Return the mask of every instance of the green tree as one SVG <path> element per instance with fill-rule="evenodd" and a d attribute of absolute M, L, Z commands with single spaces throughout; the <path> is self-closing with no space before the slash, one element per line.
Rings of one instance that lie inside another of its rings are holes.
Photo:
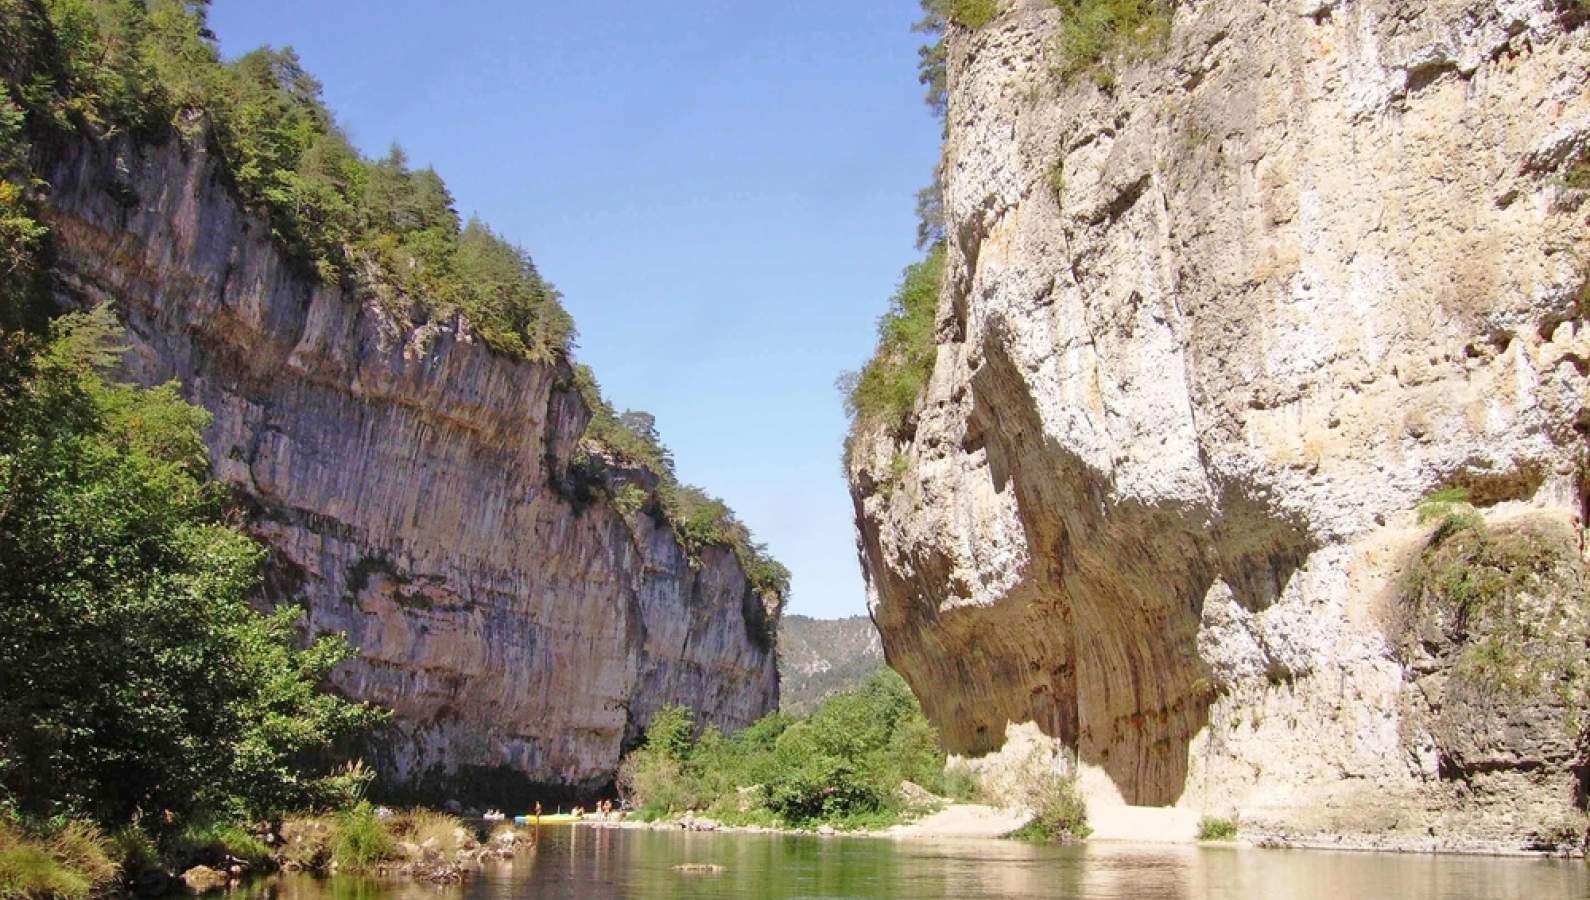
<path fill-rule="evenodd" d="M 690 708 L 677 704 L 664 705 L 653 717 L 646 732 L 646 746 L 678 762 L 682 762 L 690 756 L 694 742 L 694 718 Z"/>
<path fill-rule="evenodd" d="M 813 716 L 801 720 L 776 711 L 727 739 L 711 726 L 694 739 L 691 713 L 682 707 L 666 707 L 654 717 L 642 746 L 630 754 L 621 768 L 620 789 L 653 816 L 699 808 L 721 816 L 748 815 L 745 805 L 753 801 L 762 804 L 761 814 L 788 824 L 807 825 L 822 822 L 851 826 L 887 824 L 902 813 L 895 795 L 901 782 L 908 779 L 931 789 L 942 789 L 945 758 L 935 733 L 902 678 L 886 669 L 870 677 L 859 690 L 830 697 Z"/>
<path fill-rule="evenodd" d="M 0 555 L 0 786 L 26 813 L 89 815 L 106 822 L 123 822 L 140 810 L 261 812 L 326 802 L 335 783 L 315 758 L 378 719 L 376 712 L 317 691 L 317 683 L 348 651 L 340 639 L 321 639 L 304 651 L 293 649 L 295 609 L 261 617 L 248 602 L 259 586 L 264 549 L 225 521 L 221 490 L 207 480 L 207 457 L 200 433 L 209 416 L 181 400 L 173 384 L 145 390 L 108 382 L 98 373 L 117 354 L 115 321 L 103 307 L 91 315 L 69 315 L 57 320 L 51 341 L 33 356 L 9 355 L 0 381 Z"/>

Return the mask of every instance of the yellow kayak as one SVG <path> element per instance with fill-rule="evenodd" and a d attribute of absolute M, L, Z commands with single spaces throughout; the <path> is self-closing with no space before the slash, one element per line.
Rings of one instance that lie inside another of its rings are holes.
<path fill-rule="evenodd" d="M 543 814 L 539 819 L 539 825 L 568 824 L 580 821 L 585 817 L 577 817 L 572 814 Z M 537 824 L 537 819 L 533 816 L 520 815 L 513 817 L 514 824 L 518 826 L 533 826 Z"/>

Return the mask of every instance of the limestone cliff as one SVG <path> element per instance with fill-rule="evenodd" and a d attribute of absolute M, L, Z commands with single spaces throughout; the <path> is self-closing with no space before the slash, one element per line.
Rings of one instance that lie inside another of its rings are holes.
<path fill-rule="evenodd" d="M 1554 0 L 1204 0 L 1177 4 L 1165 46 L 1100 78 L 1055 76 L 1062 11 L 1052 0 L 1013 0 L 984 28 L 947 33 L 949 100 L 942 176 L 949 248 L 932 379 L 905 430 L 859 434 L 849 465 L 869 600 L 890 663 L 905 675 L 955 751 L 976 755 L 1000 748 L 1009 723 L 1035 722 L 1074 753 L 1094 802 L 1193 806 L 1244 819 L 1244 829 L 1312 840 L 1461 849 L 1559 846 L 1583 834 L 1585 407 L 1590 340 L 1584 321 L 1590 227 L 1590 32 L 1582 6 Z M 1503 579 L 1510 630 L 1475 626 L 1474 602 L 1425 589 L 1433 565 L 1458 587 L 1474 570 Z M 1563 663 L 1516 677 L 1482 677 L 1491 651 Z M 1465 488 L 1478 513 L 1457 506 L 1421 523 L 1414 508 L 1441 488 Z M 1493 567 L 1481 553 L 1519 537 L 1546 562 L 1522 552 Z M 1444 545 L 1448 530 L 1472 532 L 1483 548 Z"/>
<path fill-rule="evenodd" d="M 586 791 L 611 780 L 620 752 L 662 704 L 682 702 L 725 730 L 744 726 L 779 704 L 773 635 L 778 607 L 752 589 L 733 551 L 709 546 L 694 567 L 668 527 L 643 511 L 624 513 L 604 501 L 567 500 L 571 458 L 590 417 L 565 364 L 535 364 L 491 350 L 461 317 L 410 323 L 406 298 L 378 297 L 370 278 L 329 286 L 304 277 L 271 241 L 269 225 L 240 206 L 218 156 L 201 139 L 142 146 L 80 142 L 50 151 L 48 221 L 54 236 L 54 275 L 64 300 L 77 304 L 114 303 L 128 324 L 130 374 L 147 383 L 179 378 L 187 395 L 215 415 L 207 436 L 215 472 L 248 505 L 250 527 L 271 547 L 271 601 L 305 603 L 310 632 L 346 631 L 359 656 L 335 674 L 336 690 L 395 710 L 395 723 L 369 750 L 392 785 L 502 805 L 558 788 Z"/>

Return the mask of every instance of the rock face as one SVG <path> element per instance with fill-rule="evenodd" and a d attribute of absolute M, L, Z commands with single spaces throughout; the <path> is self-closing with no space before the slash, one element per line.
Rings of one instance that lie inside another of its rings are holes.
<path fill-rule="evenodd" d="M 611 781 L 621 751 L 662 704 L 683 702 L 723 729 L 740 728 L 778 706 L 778 685 L 772 637 L 779 610 L 751 589 L 732 550 L 711 546 L 693 568 L 668 527 L 643 513 L 626 515 L 602 501 L 575 504 L 558 490 L 589 417 L 564 365 L 530 363 L 491 351 L 460 318 L 410 325 L 364 288 L 324 286 L 302 277 L 272 244 L 267 224 L 240 208 L 216 156 L 203 145 L 175 140 L 150 148 L 81 146 L 64 148 L 49 178 L 57 280 L 69 303 L 115 302 L 130 330 L 128 370 L 143 383 L 179 378 L 188 397 L 215 415 L 206 437 L 217 477 L 236 489 L 251 509 L 250 527 L 271 546 L 270 601 L 304 603 L 310 633 L 345 631 L 359 654 L 333 677 L 336 690 L 395 710 L 394 724 L 370 748 L 372 762 L 394 783 L 437 796 L 479 795 L 497 807 L 557 787 L 586 791 Z"/>
<path fill-rule="evenodd" d="M 1102 78 L 1055 78 L 1061 12 L 1049 0 L 1014 0 L 983 30 L 951 28 L 944 196 L 949 248 L 934 374 L 906 435 L 861 434 L 849 465 L 870 604 L 891 664 L 909 680 L 954 751 L 978 756 L 1000 748 L 1010 723 L 1034 722 L 1074 754 L 1094 802 L 1200 806 L 1259 830 L 1323 841 L 1457 848 L 1542 846 L 1583 828 L 1577 674 L 1542 675 L 1523 700 L 1495 694 L 1454 704 L 1450 662 L 1468 638 L 1457 628 L 1408 650 L 1409 575 L 1433 537 L 1412 511 L 1431 491 L 1462 486 L 1494 527 L 1523 518 L 1581 568 L 1590 337 L 1584 319 L 1590 204 L 1582 167 L 1590 156 L 1590 28 L 1578 6 L 1553 0 L 1305 0 L 1178 3 L 1167 46 Z M 1535 636 L 1560 648 L 1585 637 L 1573 615 Z M 1577 575 L 1532 582 L 1525 592 L 1583 590 Z"/>

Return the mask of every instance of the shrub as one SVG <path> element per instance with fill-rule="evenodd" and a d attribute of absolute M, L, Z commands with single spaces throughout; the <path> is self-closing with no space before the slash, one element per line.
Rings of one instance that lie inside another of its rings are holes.
<path fill-rule="evenodd" d="M 1085 802 L 1081 796 L 1075 775 L 1061 775 L 1042 767 L 1029 765 L 1019 789 L 1034 814 L 1033 820 L 1011 835 L 1015 838 L 1040 843 L 1066 842 L 1085 839 L 1091 834 Z"/>
<path fill-rule="evenodd" d="M 369 802 L 361 802 L 335 816 L 330 850 L 330 861 L 340 869 L 354 871 L 370 868 L 397 855 L 396 844 Z"/>
<path fill-rule="evenodd" d="M 1045 175 L 1045 181 L 1056 203 L 1060 203 L 1065 186 L 1065 179 L 1064 156 L 1059 156 L 1050 166 Z"/>
<path fill-rule="evenodd" d="M 1158 51 L 1169 37 L 1174 11 L 1173 0 L 1054 0 L 1062 15 L 1058 46 L 1057 72 L 1065 81 L 1090 70 L 1102 86 L 1113 83 L 1114 65 L 1142 58 Z"/>
<path fill-rule="evenodd" d="M 632 515 L 641 509 L 648 498 L 647 492 L 637 484 L 620 484 L 613 492 L 612 499 L 613 506 L 622 514 L 627 516 Z"/>
<path fill-rule="evenodd" d="M 935 353 L 935 316 L 946 260 L 944 244 L 933 247 L 926 259 L 907 268 L 884 316 L 878 322 L 878 344 L 873 356 L 859 372 L 842 376 L 839 383 L 852 424 L 852 434 L 877 426 L 898 433 L 914 412 L 918 398 L 932 375 Z"/>
<path fill-rule="evenodd" d="M 1197 839 L 1204 841 L 1231 841 L 1236 839 L 1238 832 L 1238 821 L 1234 818 L 1227 818 L 1215 817 L 1206 815 L 1199 820 Z"/>
<path fill-rule="evenodd" d="M 697 785 L 688 776 L 682 763 L 661 752 L 634 752 L 622 763 L 619 775 L 620 790 L 640 809 L 643 820 L 652 821 L 674 813 L 699 808 L 704 802 Z"/>
<path fill-rule="evenodd" d="M 965 764 L 950 764 L 945 768 L 942 781 L 943 795 L 957 801 L 972 801 L 978 799 L 982 792 L 980 781 L 975 771 Z"/>
<path fill-rule="evenodd" d="M 999 14 L 999 0 L 931 0 L 929 7 L 931 12 L 957 24 L 972 30 L 980 29 L 990 22 Z"/>

